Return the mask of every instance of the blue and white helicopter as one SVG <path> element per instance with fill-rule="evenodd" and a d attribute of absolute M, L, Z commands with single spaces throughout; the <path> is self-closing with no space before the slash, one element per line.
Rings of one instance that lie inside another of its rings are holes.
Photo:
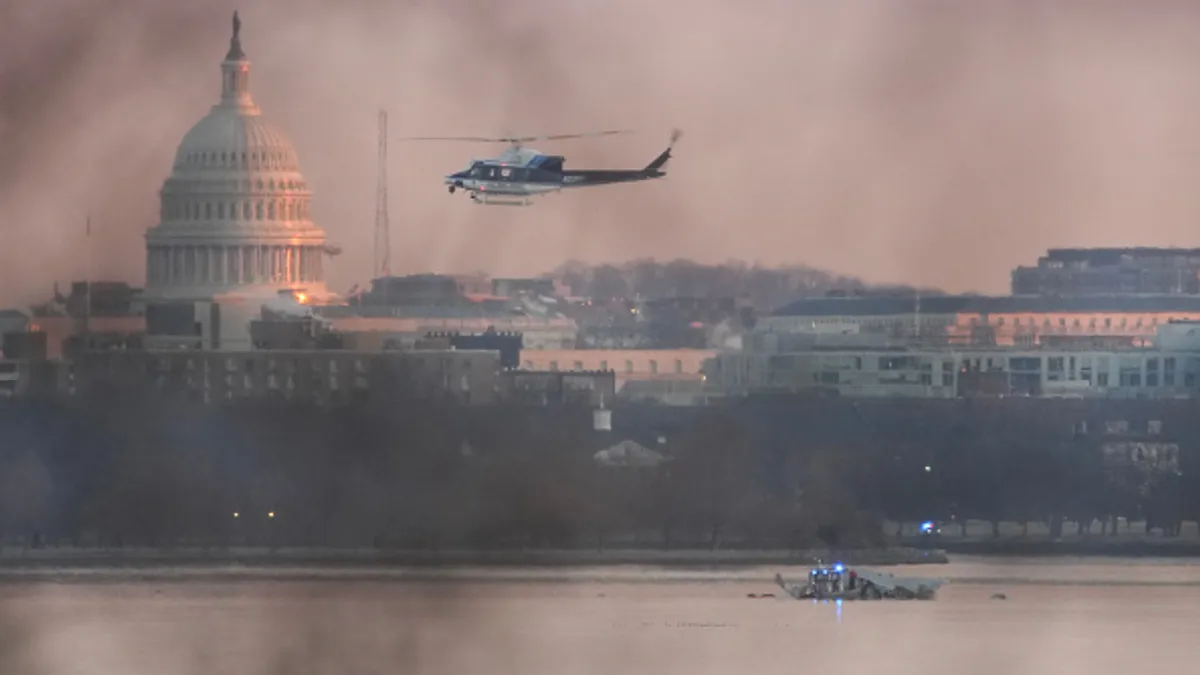
<path fill-rule="evenodd" d="M 466 169 L 445 176 L 444 181 L 450 194 L 462 190 L 468 193 L 474 203 L 487 205 L 529 206 L 533 198 L 564 189 L 645 181 L 665 177 L 664 169 L 671 156 L 672 148 L 682 133 L 676 129 L 672 134 L 668 148 L 642 169 L 611 170 L 599 169 L 564 169 L 565 156 L 546 154 L 523 145 L 528 142 L 557 140 L 628 133 L 619 129 L 590 133 L 498 138 L 472 137 L 412 137 L 401 140 L 438 141 L 459 141 L 485 143 L 505 143 L 510 145 L 499 157 L 472 161 Z"/>

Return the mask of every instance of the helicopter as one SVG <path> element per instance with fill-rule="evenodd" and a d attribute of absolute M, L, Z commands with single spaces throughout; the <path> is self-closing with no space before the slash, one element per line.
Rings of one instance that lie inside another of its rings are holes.
<path fill-rule="evenodd" d="M 525 147 L 525 143 L 630 133 L 622 130 L 536 136 L 487 138 L 483 137 L 412 137 L 401 139 L 408 141 L 456 141 L 509 144 L 508 148 L 496 158 L 473 160 L 466 169 L 444 176 L 450 195 L 460 189 L 469 194 L 473 203 L 485 205 L 529 206 L 534 197 L 570 188 L 637 182 L 665 177 L 666 173 L 663 169 L 671 157 L 673 146 L 682 134 L 678 129 L 673 131 L 667 148 L 642 169 L 607 170 L 599 169 L 564 169 L 565 156 L 546 154 L 534 149 Z"/>

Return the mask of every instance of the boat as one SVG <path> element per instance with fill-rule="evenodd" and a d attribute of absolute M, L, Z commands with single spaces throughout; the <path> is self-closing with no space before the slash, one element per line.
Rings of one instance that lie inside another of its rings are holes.
<path fill-rule="evenodd" d="M 819 563 L 811 570 L 805 583 L 796 585 L 789 585 L 778 572 L 775 576 L 776 584 L 795 599 L 836 600 L 918 599 L 923 600 L 934 599 L 943 581 L 938 579 L 907 577 L 898 577 L 892 574 L 848 567 L 839 562 L 827 566 Z"/>

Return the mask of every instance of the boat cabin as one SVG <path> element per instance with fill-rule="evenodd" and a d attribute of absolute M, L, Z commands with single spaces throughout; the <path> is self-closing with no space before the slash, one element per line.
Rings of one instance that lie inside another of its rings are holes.
<path fill-rule="evenodd" d="M 852 570 L 848 570 L 842 563 L 836 563 L 831 566 L 818 566 L 810 572 L 808 582 L 811 589 L 819 596 L 856 589 L 857 574 Z"/>

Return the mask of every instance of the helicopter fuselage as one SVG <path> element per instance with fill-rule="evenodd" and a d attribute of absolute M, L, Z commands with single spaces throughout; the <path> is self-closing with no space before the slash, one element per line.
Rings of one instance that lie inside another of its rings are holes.
<path fill-rule="evenodd" d="M 531 198 L 569 188 L 644 181 L 665 176 L 664 166 L 670 158 L 670 146 L 644 169 L 628 170 L 565 170 L 563 156 L 547 155 L 531 149 L 513 147 L 497 158 L 473 161 L 467 169 L 445 176 L 444 181 L 450 193 L 460 190 L 466 191 L 477 204 L 529 205 Z"/>

